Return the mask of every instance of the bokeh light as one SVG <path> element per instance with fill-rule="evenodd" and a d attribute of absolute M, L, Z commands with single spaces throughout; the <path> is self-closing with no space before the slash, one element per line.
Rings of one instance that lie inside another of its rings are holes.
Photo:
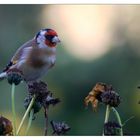
<path fill-rule="evenodd" d="M 57 28 L 55 29 L 58 30 L 60 36 L 63 42 L 64 47 L 69 53 L 77 58 L 84 60 L 89 60 L 94 59 L 107 52 L 109 48 L 109 44 L 111 43 L 112 37 L 112 32 L 110 31 L 110 27 L 112 23 L 114 16 L 115 12 L 114 14 L 113 6 L 107 6 L 87 5 L 52 5 L 48 7 L 48 6 L 44 7 L 42 14 L 42 26 L 49 25 L 53 28 Z"/>

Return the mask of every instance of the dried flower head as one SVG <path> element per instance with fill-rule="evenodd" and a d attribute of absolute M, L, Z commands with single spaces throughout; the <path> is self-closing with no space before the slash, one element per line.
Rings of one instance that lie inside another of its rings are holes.
<path fill-rule="evenodd" d="M 27 108 L 28 107 L 33 95 L 35 95 L 36 98 L 35 99 L 34 106 L 33 104 L 32 109 L 34 109 L 34 113 L 37 113 L 41 108 L 43 105 L 45 112 L 45 117 L 47 121 L 48 115 L 48 109 L 50 104 L 55 105 L 61 101 L 57 98 L 52 97 L 52 93 L 48 90 L 47 84 L 41 81 L 38 82 L 33 82 L 28 84 L 28 90 L 30 94 L 29 95 L 25 100 L 24 103 L 25 108 Z"/>
<path fill-rule="evenodd" d="M 51 105 L 52 103 L 53 106 L 60 102 L 60 99 L 59 98 L 55 98 L 51 95 L 54 95 L 50 92 L 45 101 L 46 106 L 47 105 Z"/>
<path fill-rule="evenodd" d="M 112 87 L 112 85 L 107 85 L 103 83 L 97 83 L 90 93 L 89 94 L 85 99 L 85 105 L 87 106 L 90 101 L 94 110 L 95 108 L 95 111 L 98 105 L 98 102 L 101 102 L 107 105 L 114 106 L 112 107 L 117 107 L 120 103 L 120 98 L 119 94 L 114 91 Z"/>
<path fill-rule="evenodd" d="M 57 98 L 55 98 L 51 95 L 53 94 L 48 90 L 47 84 L 41 81 L 39 82 L 35 82 L 28 84 L 28 90 L 31 95 L 34 95 L 35 93 L 36 97 L 36 101 L 37 101 L 44 105 L 44 106 L 52 104 L 53 105 L 54 105 L 60 102 L 61 101 Z"/>
<path fill-rule="evenodd" d="M 109 105 L 113 107 L 117 107 L 120 103 L 120 98 L 119 94 L 112 90 L 108 90 L 110 91 L 107 91 L 102 94 L 101 95 L 101 100 L 104 104 Z"/>
<path fill-rule="evenodd" d="M 120 133 L 121 126 L 117 123 L 113 121 L 110 121 L 104 124 L 104 135 L 112 136 L 115 135 L 119 135 Z"/>
<path fill-rule="evenodd" d="M 89 102 L 92 104 L 93 109 L 96 109 L 98 105 L 98 101 L 101 101 L 100 95 L 106 91 L 107 90 L 111 88 L 111 86 L 107 86 L 106 84 L 102 83 L 97 83 L 89 93 L 89 94 L 87 97 L 86 96 L 84 101 L 86 106 L 88 106 Z"/>
<path fill-rule="evenodd" d="M 53 129 L 53 134 L 60 135 L 65 134 L 68 130 L 69 132 L 70 128 L 66 123 L 62 122 L 56 122 L 52 121 L 50 122 Z"/>
<path fill-rule="evenodd" d="M 46 83 L 41 81 L 39 82 L 33 82 L 28 84 L 28 89 L 29 93 L 31 93 L 31 95 L 35 95 L 34 94 L 38 97 L 36 98 L 40 98 L 40 100 L 45 99 L 43 98 L 47 97 L 48 93 L 48 88 Z"/>
<path fill-rule="evenodd" d="M 0 116 L 0 135 L 3 136 L 7 136 L 12 135 L 12 131 L 13 129 L 11 121 L 6 118 L 2 116 Z"/>
<path fill-rule="evenodd" d="M 13 82 L 16 86 L 17 85 L 23 80 L 23 75 L 21 71 L 17 69 L 9 69 L 7 73 L 7 79 L 9 84 L 13 84 Z"/>

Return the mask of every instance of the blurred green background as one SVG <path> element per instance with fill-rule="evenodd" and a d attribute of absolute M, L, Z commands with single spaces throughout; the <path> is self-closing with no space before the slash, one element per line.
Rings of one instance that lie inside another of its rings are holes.
<path fill-rule="evenodd" d="M 117 108 L 119 112 L 123 122 L 132 116 L 136 116 L 124 126 L 124 132 L 135 135 L 140 135 L 140 128 L 139 124 L 140 120 L 140 106 L 138 102 L 140 99 L 140 90 L 136 87 L 140 85 L 140 38 L 140 6 L 138 5 L 0 5 L 0 70 L 2 70 L 8 62 L 18 47 L 28 40 L 34 37 L 34 36 L 41 28 L 52 28 L 57 31 L 62 42 L 57 48 L 57 61 L 55 67 L 49 71 L 48 75 L 42 79 L 47 82 L 49 89 L 53 92 L 55 96 L 61 99 L 61 103 L 54 107 L 50 107 L 49 114 L 49 120 L 60 121 L 65 121 L 72 128 L 66 135 L 102 135 L 103 124 L 105 113 L 105 105 L 100 104 L 97 112 L 93 112 L 91 106 L 86 110 L 84 104 L 84 99 L 92 88 L 97 82 L 103 82 L 107 84 L 111 84 L 121 97 L 121 105 Z M 11 86 L 5 81 L 0 82 L 0 114 L 12 120 L 11 109 Z M 17 121 L 20 121 L 25 110 L 23 106 L 24 97 L 28 94 L 27 91 L 26 84 L 24 83 L 16 87 L 16 99 Z M 36 116 L 36 120 L 33 121 L 33 125 L 30 131 L 29 135 L 44 135 L 44 128 L 45 122 L 43 110 L 41 110 Z M 49 135 L 51 135 L 52 131 L 49 127 Z M 114 119 L 113 113 L 111 119 Z"/>

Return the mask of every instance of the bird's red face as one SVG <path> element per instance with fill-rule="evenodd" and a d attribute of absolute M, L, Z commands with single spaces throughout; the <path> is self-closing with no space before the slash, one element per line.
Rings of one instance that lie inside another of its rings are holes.
<path fill-rule="evenodd" d="M 56 47 L 56 46 L 60 41 L 60 39 L 59 39 L 57 34 L 54 30 L 50 29 L 42 29 L 42 31 L 41 29 L 39 33 L 38 31 L 38 33 L 35 38 L 36 38 L 37 43 L 39 44 L 43 44 L 49 47 Z"/>
<path fill-rule="evenodd" d="M 50 29 L 47 29 L 47 30 L 44 35 L 45 37 L 45 44 L 50 47 L 54 47 L 58 44 L 57 43 L 61 42 L 60 41 L 57 34 L 54 30 Z"/>

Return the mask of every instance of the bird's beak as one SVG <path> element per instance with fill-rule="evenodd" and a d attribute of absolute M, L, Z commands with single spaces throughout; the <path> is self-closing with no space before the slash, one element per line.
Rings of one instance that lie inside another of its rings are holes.
<path fill-rule="evenodd" d="M 57 37 L 59 36 L 54 36 L 52 40 L 53 43 L 60 43 L 61 42 L 59 38 Z"/>

